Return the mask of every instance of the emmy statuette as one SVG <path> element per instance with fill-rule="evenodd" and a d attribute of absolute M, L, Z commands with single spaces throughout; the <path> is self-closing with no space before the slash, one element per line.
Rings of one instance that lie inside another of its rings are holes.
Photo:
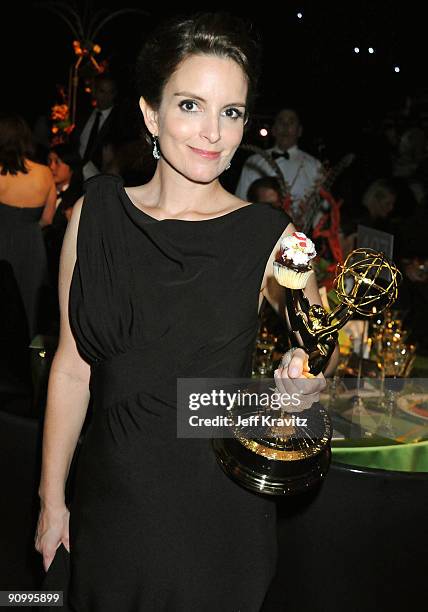
<path fill-rule="evenodd" d="M 330 447 L 332 427 L 328 413 L 318 402 L 294 416 L 305 416 L 306 426 L 301 428 L 298 423 L 281 427 L 275 425 L 261 430 L 235 426 L 231 438 L 212 440 L 214 451 L 223 470 L 240 485 L 254 492 L 272 495 L 288 495 L 306 491 L 320 482 L 328 471 L 331 455 Z M 360 247 L 349 254 L 343 264 L 338 264 L 334 284 L 339 304 L 329 313 L 321 305 L 310 305 L 303 292 L 303 287 L 296 288 L 296 283 L 281 266 L 277 260 L 274 264 L 274 274 L 279 283 L 285 287 L 287 320 L 294 337 L 294 347 L 302 347 L 308 354 L 311 376 L 324 371 L 337 343 L 338 331 L 349 319 L 356 315 L 370 317 L 388 308 L 397 298 L 400 273 L 394 264 L 382 253 Z M 302 233 L 294 233 L 303 244 L 312 243 Z M 250 391 L 257 391 L 261 382 L 255 381 Z M 291 417 L 293 412 L 287 409 L 286 416 Z M 239 414 L 232 409 L 232 417 Z M 268 406 L 266 413 L 272 412 Z"/>

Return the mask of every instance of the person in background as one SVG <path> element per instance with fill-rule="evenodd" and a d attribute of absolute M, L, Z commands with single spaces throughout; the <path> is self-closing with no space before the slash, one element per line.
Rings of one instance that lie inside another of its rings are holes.
<path fill-rule="evenodd" d="M 51 224 L 55 213 L 56 195 L 55 185 L 50 170 L 45 166 L 31 161 L 32 146 L 31 131 L 24 119 L 14 114 L 2 114 L 0 118 L 0 260 L 8 263 L 18 286 L 21 299 L 25 309 L 28 340 L 32 339 L 37 331 L 41 313 L 42 288 L 48 283 L 47 261 L 41 228 Z M 11 302 L 10 308 L 15 308 Z"/>
<path fill-rule="evenodd" d="M 60 253 L 68 221 L 71 217 L 72 209 L 76 201 L 83 193 L 82 161 L 78 152 L 72 144 L 60 144 L 51 148 L 48 155 L 48 163 L 56 188 L 56 211 L 51 225 L 45 229 L 44 236 L 47 252 L 51 284 L 55 296 L 54 301 L 56 305 L 55 312 L 59 315 L 57 295 Z"/>
<path fill-rule="evenodd" d="M 85 121 L 78 121 L 76 128 L 72 135 L 72 142 L 77 144 L 83 163 L 83 178 L 87 179 L 102 172 L 104 163 L 104 150 L 109 144 L 118 128 L 118 108 L 116 104 L 117 94 L 117 85 L 115 79 L 107 73 L 101 73 L 94 78 L 93 95 L 94 108 Z"/>
<path fill-rule="evenodd" d="M 298 113 L 293 108 L 284 108 L 276 116 L 272 129 L 272 133 L 275 140 L 274 147 L 267 150 L 279 167 L 289 188 L 292 200 L 290 210 L 292 217 L 298 215 L 300 202 L 314 189 L 317 181 L 321 177 L 322 166 L 320 161 L 298 148 L 298 141 L 302 134 L 302 126 Z M 259 153 L 248 157 L 243 167 L 236 191 L 238 197 L 245 199 L 251 184 L 257 179 L 274 175 L 274 170 Z"/>
<path fill-rule="evenodd" d="M 395 213 L 398 193 L 393 181 L 382 178 L 371 182 L 363 193 L 360 206 L 355 209 L 348 207 L 343 209 L 341 217 L 341 244 L 344 257 L 355 248 L 357 243 L 357 237 L 358 225 L 362 225 L 368 227 L 395 235 L 398 228 L 395 217 Z"/>
<path fill-rule="evenodd" d="M 74 146 L 70 144 L 60 144 L 51 148 L 48 155 L 48 165 L 51 171 L 57 192 L 56 211 L 53 223 L 54 225 L 59 212 L 68 219 L 71 215 L 71 209 L 78 198 L 82 195 L 83 191 L 82 159 Z"/>
<path fill-rule="evenodd" d="M 372 182 L 368 187 L 363 195 L 362 202 L 363 209 L 366 209 L 359 221 L 363 224 L 376 229 L 392 233 L 391 219 L 397 200 L 397 192 L 391 181 L 384 179 L 379 179 Z"/>
<path fill-rule="evenodd" d="M 250 203 L 269 203 L 278 208 L 282 208 L 283 204 L 279 183 L 277 179 L 273 177 L 263 177 L 265 178 L 256 179 L 249 187 L 246 198 Z"/>

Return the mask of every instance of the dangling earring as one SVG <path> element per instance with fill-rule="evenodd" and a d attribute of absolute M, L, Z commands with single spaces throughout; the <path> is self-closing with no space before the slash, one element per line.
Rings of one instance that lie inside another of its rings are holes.
<path fill-rule="evenodd" d="M 155 135 L 153 135 L 153 152 L 152 150 L 153 157 L 157 160 L 161 159 L 160 158 L 160 153 L 158 143 L 158 137 Z"/>
<path fill-rule="evenodd" d="M 229 162 L 225 169 L 226 170 L 227 170 L 231 167 L 231 163 Z"/>

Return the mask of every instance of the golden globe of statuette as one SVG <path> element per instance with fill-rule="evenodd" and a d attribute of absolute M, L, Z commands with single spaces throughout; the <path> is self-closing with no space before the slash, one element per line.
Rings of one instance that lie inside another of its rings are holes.
<path fill-rule="evenodd" d="M 318 484 L 326 476 L 331 458 L 330 447 L 332 428 L 328 413 L 320 404 L 316 403 L 308 409 L 297 414 L 307 419 L 306 427 L 269 427 L 256 437 L 251 431 L 235 428 L 233 438 L 213 440 L 213 447 L 220 465 L 229 476 L 244 487 L 255 492 L 273 495 L 289 495 L 305 491 Z M 353 315 L 372 316 L 390 307 L 397 297 L 401 274 L 393 263 L 382 253 L 366 248 L 360 248 L 351 252 L 343 263 L 338 265 L 334 284 L 339 303 L 330 313 L 318 305 L 310 305 L 302 290 L 285 287 L 286 297 L 286 308 L 291 330 L 295 333 L 294 346 L 301 346 L 308 354 L 311 373 L 316 375 L 324 369 L 336 346 L 338 331 Z"/>
<path fill-rule="evenodd" d="M 338 264 L 336 277 L 334 282 L 335 288 L 339 301 L 351 311 L 366 316 L 371 316 L 390 307 L 398 296 L 398 285 L 402 276 L 400 272 L 393 263 L 388 260 L 384 254 L 367 248 L 358 248 L 349 254 L 343 264 Z"/>

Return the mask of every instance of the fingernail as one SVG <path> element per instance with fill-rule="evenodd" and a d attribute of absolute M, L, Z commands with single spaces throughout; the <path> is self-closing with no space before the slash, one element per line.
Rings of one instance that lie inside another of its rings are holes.
<path fill-rule="evenodd" d="M 289 374 L 292 376 L 297 376 L 298 374 L 298 369 L 294 367 L 291 367 L 289 371 Z"/>

